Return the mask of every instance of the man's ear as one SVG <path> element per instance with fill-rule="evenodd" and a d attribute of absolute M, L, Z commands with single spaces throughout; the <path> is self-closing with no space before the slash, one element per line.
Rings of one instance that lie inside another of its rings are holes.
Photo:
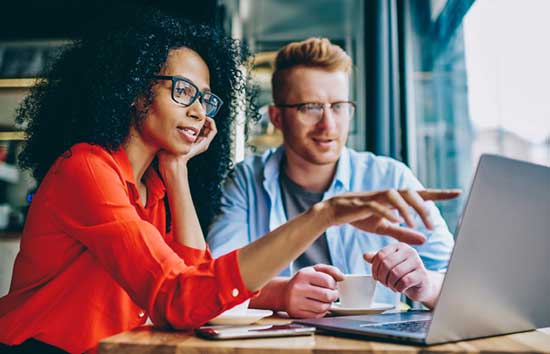
<path fill-rule="evenodd" d="M 274 105 L 269 105 L 268 111 L 271 123 L 277 128 L 277 129 L 282 130 L 282 109 Z"/>

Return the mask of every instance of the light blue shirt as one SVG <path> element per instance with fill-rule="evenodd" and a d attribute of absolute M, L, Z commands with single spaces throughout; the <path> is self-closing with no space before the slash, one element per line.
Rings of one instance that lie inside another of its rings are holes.
<path fill-rule="evenodd" d="M 267 151 L 262 155 L 251 156 L 239 163 L 224 185 L 221 207 L 221 214 L 216 218 L 209 231 L 207 241 L 215 258 L 254 241 L 287 221 L 279 181 L 280 165 L 285 150 L 281 147 Z M 391 189 L 408 189 L 419 190 L 424 188 L 407 166 L 393 159 L 379 156 L 366 152 L 357 152 L 348 148 L 344 148 L 338 163 L 335 176 L 323 199 L 346 192 L 373 191 Z M 390 237 L 371 234 L 357 229 L 350 225 L 343 225 L 328 228 L 326 232 L 329 252 L 334 265 L 344 273 L 371 274 L 371 266 L 363 260 L 363 253 L 370 251 L 377 251 L 397 241 Z M 423 245 L 415 246 L 427 269 L 437 271 L 445 271 L 454 245 L 454 240 L 436 206 L 431 202 L 427 202 L 434 226 L 432 231 L 426 229 L 417 215 L 415 220 L 419 230 L 428 238 Z M 399 299 L 399 295 L 378 283 L 375 301 L 395 304 Z M 290 277 L 293 273 L 292 264 L 279 274 Z"/>

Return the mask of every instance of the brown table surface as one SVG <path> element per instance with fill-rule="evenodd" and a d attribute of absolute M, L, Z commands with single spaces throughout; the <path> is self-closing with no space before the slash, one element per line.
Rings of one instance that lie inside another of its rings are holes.
<path fill-rule="evenodd" d="M 541 329 L 534 331 L 501 336 L 426 347 L 404 345 L 339 337 L 316 334 L 312 336 L 228 340 L 216 341 L 201 339 L 188 332 L 165 331 L 146 326 L 110 337 L 100 342 L 99 349 L 99 354 L 126 353 L 138 354 L 153 353 L 157 354 L 180 353 L 222 353 L 226 354 L 279 353 L 382 353 L 386 354 L 403 353 L 486 353 L 550 353 L 550 328 Z M 258 322 L 262 324 L 276 324 L 289 323 L 289 319 L 271 317 Z"/>

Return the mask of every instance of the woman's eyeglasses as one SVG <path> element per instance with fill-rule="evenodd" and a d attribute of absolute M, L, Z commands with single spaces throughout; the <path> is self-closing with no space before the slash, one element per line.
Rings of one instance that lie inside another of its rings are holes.
<path fill-rule="evenodd" d="M 339 119 L 349 119 L 353 116 L 356 106 L 355 102 L 349 101 L 337 101 L 339 102 L 325 103 L 310 102 L 293 104 L 278 104 L 277 107 L 284 108 L 295 108 L 300 113 L 298 117 L 304 124 L 313 125 L 322 120 L 325 109 L 329 108 L 334 116 Z"/>
<path fill-rule="evenodd" d="M 171 96 L 174 102 L 187 107 L 193 104 L 198 98 L 205 112 L 206 116 L 213 118 L 217 114 L 223 103 L 223 101 L 216 95 L 210 92 L 201 92 L 197 86 L 194 83 L 187 79 L 179 76 L 172 76 L 156 75 L 152 78 L 159 80 L 172 80 L 172 85 Z"/>

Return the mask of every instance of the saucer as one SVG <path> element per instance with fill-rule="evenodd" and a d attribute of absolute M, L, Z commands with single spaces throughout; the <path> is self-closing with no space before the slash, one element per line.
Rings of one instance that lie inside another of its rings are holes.
<path fill-rule="evenodd" d="M 394 308 L 394 304 L 380 303 L 374 303 L 368 307 L 351 308 L 349 307 L 343 307 L 338 303 L 333 303 L 330 309 L 331 313 L 338 315 L 351 315 L 374 314 L 378 314 L 383 312 Z"/>
<path fill-rule="evenodd" d="M 227 314 L 223 313 L 208 322 L 211 324 L 216 325 L 246 325 L 251 324 L 265 317 L 272 315 L 273 311 L 269 310 L 253 309 L 249 309 L 243 314 Z"/>

